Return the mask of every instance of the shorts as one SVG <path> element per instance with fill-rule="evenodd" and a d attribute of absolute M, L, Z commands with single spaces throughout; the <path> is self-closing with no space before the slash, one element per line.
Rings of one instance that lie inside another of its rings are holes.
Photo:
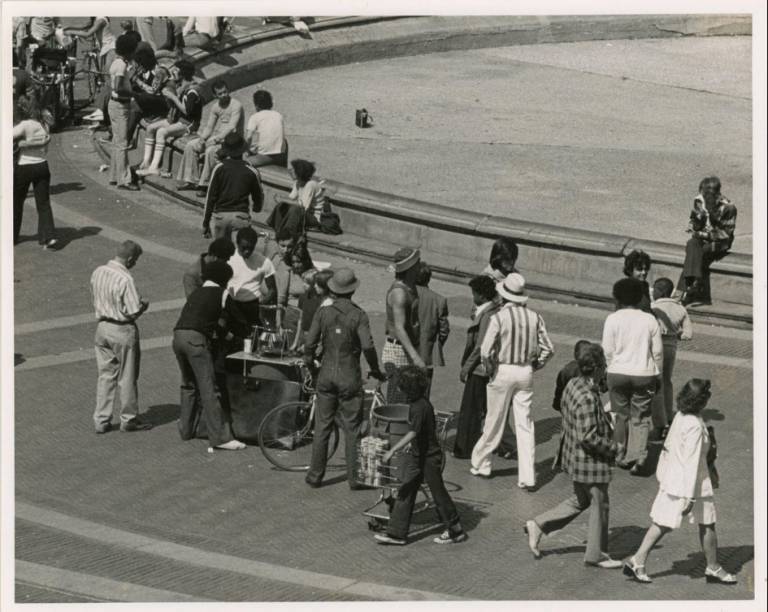
<path fill-rule="evenodd" d="M 682 513 L 685 508 L 685 498 L 673 496 L 660 489 L 655 499 L 650 512 L 651 519 L 658 525 L 672 529 L 680 528 L 683 518 Z M 716 524 L 716 515 L 714 497 L 710 496 L 696 499 L 692 510 L 688 516 L 690 521 L 700 524 Z"/>

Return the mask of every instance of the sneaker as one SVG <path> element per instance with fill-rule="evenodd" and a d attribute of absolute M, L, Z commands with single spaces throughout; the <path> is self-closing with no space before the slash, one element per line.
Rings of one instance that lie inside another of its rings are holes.
<path fill-rule="evenodd" d="M 406 544 L 406 539 L 396 538 L 391 536 L 387 534 L 375 534 L 374 537 L 378 544 L 389 545 L 397 545 L 401 546 Z"/>
<path fill-rule="evenodd" d="M 226 450 L 242 450 L 246 448 L 245 444 L 237 440 L 233 439 L 223 444 L 218 445 L 214 447 L 215 449 Z"/>
<path fill-rule="evenodd" d="M 178 191 L 188 191 L 197 190 L 197 186 L 195 184 L 189 183 L 183 183 L 176 187 L 177 192 Z"/>
<path fill-rule="evenodd" d="M 95 433 L 100 434 L 104 434 L 109 432 L 112 428 L 112 426 L 110 422 L 106 422 L 108 423 L 103 423 L 95 426 Z"/>
<path fill-rule="evenodd" d="M 55 248 L 58 243 L 58 241 L 56 238 L 52 238 L 43 244 L 43 248 L 47 250 L 50 250 Z"/>
<path fill-rule="evenodd" d="M 491 476 L 490 472 L 488 473 L 481 472 L 480 470 L 476 469 L 472 466 L 469 471 L 474 476 L 475 476 L 488 479 L 492 477 Z"/>
<path fill-rule="evenodd" d="M 467 539 L 467 534 L 463 530 L 453 534 L 449 530 L 445 530 L 440 536 L 434 538 L 432 542 L 439 544 L 453 544 L 462 542 Z"/>
<path fill-rule="evenodd" d="M 524 491 L 529 492 L 529 493 L 534 491 L 535 489 L 535 485 L 529 485 L 522 483 L 517 483 L 517 488 Z"/>
<path fill-rule="evenodd" d="M 121 423 L 120 428 L 121 432 L 129 432 L 142 431 L 149 430 L 153 428 L 153 424 L 142 420 L 137 417 L 128 421 Z"/>

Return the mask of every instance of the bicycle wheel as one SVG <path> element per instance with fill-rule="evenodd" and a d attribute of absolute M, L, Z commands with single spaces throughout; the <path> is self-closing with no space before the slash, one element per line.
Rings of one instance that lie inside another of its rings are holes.
<path fill-rule="evenodd" d="M 85 68 L 86 77 L 88 92 L 88 98 L 89 102 L 93 102 L 100 88 L 99 69 L 95 56 L 92 54 L 88 54 L 86 59 Z"/>
<path fill-rule="evenodd" d="M 58 114 L 58 123 L 63 126 L 66 121 L 72 114 L 73 105 L 72 88 L 72 82 L 64 78 L 59 85 L 59 103 L 57 108 Z"/>
<path fill-rule="evenodd" d="M 262 452 L 269 462 L 281 469 L 291 471 L 305 471 L 309 469 L 312 451 L 313 433 L 313 424 L 310 420 L 311 408 L 311 402 L 290 402 L 279 405 L 266 414 L 260 425 L 258 433 L 258 441 Z M 339 444 L 339 431 L 338 426 L 334 421 L 328 443 L 328 459 L 334 454 Z"/>

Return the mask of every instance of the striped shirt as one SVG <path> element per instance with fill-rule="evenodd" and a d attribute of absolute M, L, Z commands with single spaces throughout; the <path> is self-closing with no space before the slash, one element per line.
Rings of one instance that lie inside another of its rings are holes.
<path fill-rule="evenodd" d="M 499 364 L 528 365 L 538 361 L 538 367 L 542 367 L 553 355 L 554 349 L 545 327 L 542 317 L 524 305 L 508 303 L 491 317 L 486 333 L 481 345 L 481 358 L 486 359 L 497 360 Z"/>
<path fill-rule="evenodd" d="M 94 305 L 95 315 L 98 320 L 107 319 L 123 322 L 129 322 L 136 318 L 142 311 L 140 297 L 135 285 L 133 278 L 126 267 L 116 260 L 111 260 L 105 265 L 99 266 L 93 273 L 91 277 L 91 291 Z"/>

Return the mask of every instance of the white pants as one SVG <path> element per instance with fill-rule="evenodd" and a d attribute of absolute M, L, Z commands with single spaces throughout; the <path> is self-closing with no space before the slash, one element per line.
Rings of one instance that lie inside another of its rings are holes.
<path fill-rule="evenodd" d="M 535 486 L 535 450 L 534 423 L 530 415 L 530 410 L 533 391 L 532 366 L 502 365 L 498 367 L 497 376 L 486 386 L 487 402 L 487 412 L 482 434 L 472 451 L 471 466 L 484 475 L 490 475 L 492 467 L 491 455 L 498 446 L 502 438 L 505 424 L 509 417 L 511 404 L 517 441 L 518 465 L 518 484 L 529 486 Z"/>

